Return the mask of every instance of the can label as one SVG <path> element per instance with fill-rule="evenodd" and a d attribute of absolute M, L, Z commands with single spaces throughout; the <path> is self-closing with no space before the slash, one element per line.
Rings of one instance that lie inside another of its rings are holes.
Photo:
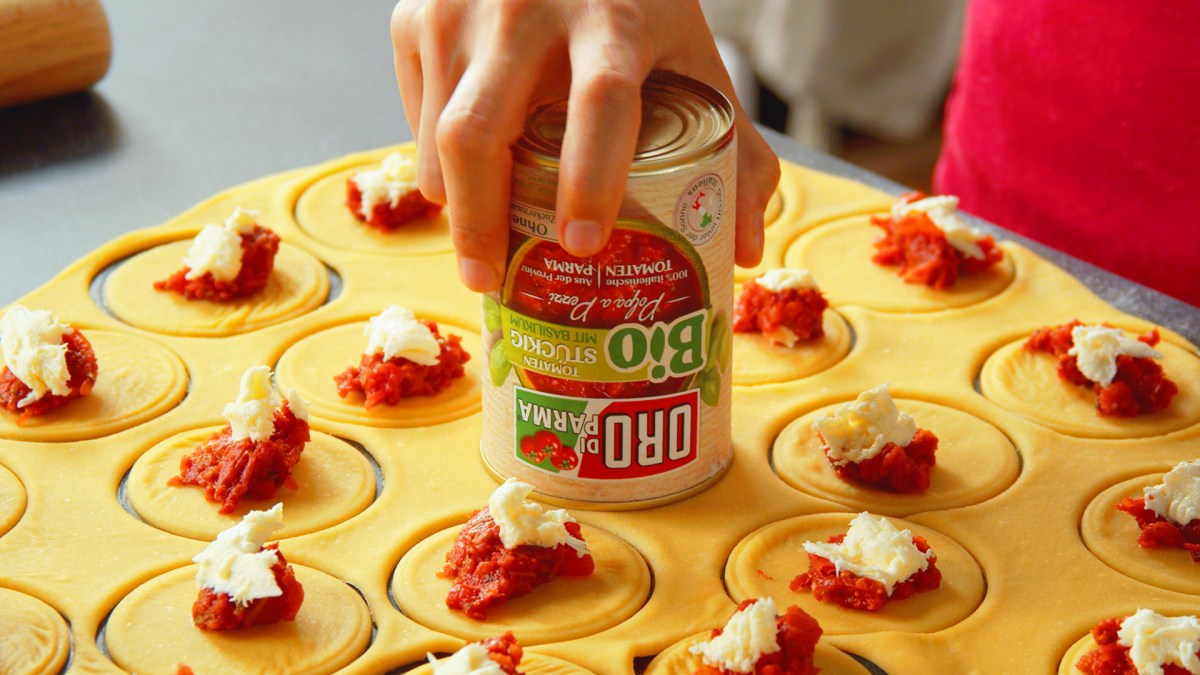
<path fill-rule="evenodd" d="M 657 502 L 688 493 L 719 475 L 730 460 L 731 332 L 735 185 L 733 181 L 736 145 L 730 136 L 708 153 L 675 166 L 631 173 L 615 227 L 605 248 L 593 256 L 575 257 L 558 243 L 554 208 L 557 190 L 556 167 L 539 162 L 514 162 L 507 273 L 501 291 L 484 297 L 484 339 L 489 375 L 484 387 L 483 457 L 493 472 L 530 482 L 542 496 L 578 504 L 612 505 Z"/>

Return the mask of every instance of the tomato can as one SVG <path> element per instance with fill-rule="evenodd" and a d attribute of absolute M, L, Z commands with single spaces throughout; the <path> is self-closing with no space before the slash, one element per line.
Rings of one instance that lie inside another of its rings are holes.
<path fill-rule="evenodd" d="M 558 162 L 566 119 L 566 100 L 549 101 L 531 107 L 523 135 L 515 145 L 507 270 L 501 291 L 484 296 L 484 345 L 488 360 L 483 393 L 484 425 L 481 448 L 487 468 L 499 478 L 515 477 L 534 486 L 539 498 L 576 507 L 639 508 L 685 498 L 718 479 L 731 460 L 731 345 L 736 183 L 736 144 L 732 106 L 722 94 L 703 83 L 672 73 L 653 73 L 642 88 L 642 121 L 635 155 L 615 229 L 607 246 L 592 257 L 573 257 L 558 244 L 555 220 Z"/>

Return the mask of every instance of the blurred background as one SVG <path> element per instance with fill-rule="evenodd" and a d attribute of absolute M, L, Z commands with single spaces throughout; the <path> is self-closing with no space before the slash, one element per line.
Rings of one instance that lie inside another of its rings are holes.
<path fill-rule="evenodd" d="M 825 151 L 908 186 L 929 192 L 930 175 L 940 147 L 942 110 L 958 54 L 966 0 L 700 0 L 744 106 L 760 122 L 808 146 Z"/>

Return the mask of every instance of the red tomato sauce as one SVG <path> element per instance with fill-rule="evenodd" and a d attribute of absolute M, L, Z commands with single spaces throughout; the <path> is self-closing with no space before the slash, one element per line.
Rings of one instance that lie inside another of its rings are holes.
<path fill-rule="evenodd" d="M 755 280 L 751 280 L 743 288 L 734 308 L 734 321 L 732 327 L 735 332 L 758 332 L 767 336 L 773 342 L 782 342 L 773 336 L 783 327 L 794 333 L 796 340 L 803 341 L 819 338 L 824 335 L 823 314 L 828 305 L 827 301 L 817 289 L 788 289 L 778 292 L 772 291 L 757 284 Z"/>
<path fill-rule="evenodd" d="M 46 414 L 90 393 L 94 385 L 98 372 L 97 360 L 89 342 L 78 329 L 62 335 L 61 343 L 67 346 L 65 357 L 69 377 L 68 381 L 69 393 L 62 395 L 56 395 L 48 392 L 39 399 L 21 408 L 17 404 L 33 391 L 5 367 L 0 373 L 0 408 L 19 415 L 16 423 L 21 424 L 30 418 Z"/>
<path fill-rule="evenodd" d="M 550 547 L 520 545 L 513 549 L 504 548 L 499 529 L 488 509 L 484 508 L 474 514 L 460 532 L 446 558 L 446 564 L 439 576 L 454 580 L 445 602 L 450 609 L 461 610 L 472 619 L 485 620 L 490 608 L 527 594 L 537 587 L 559 576 L 590 576 L 594 571 L 594 560 L 590 554 L 581 557 L 567 544 Z M 569 522 L 564 525 L 570 537 L 583 541 L 579 523 Z"/>
<path fill-rule="evenodd" d="M 936 565 L 936 555 L 930 554 L 928 568 L 917 572 L 893 587 L 892 596 L 887 596 L 885 585 L 873 579 L 860 577 L 850 572 L 838 573 L 834 564 L 826 558 L 809 553 L 809 570 L 793 579 L 789 586 L 791 590 L 799 592 L 801 588 L 810 590 L 816 600 L 858 610 L 877 611 L 883 608 L 887 602 L 904 600 L 918 593 L 934 590 L 939 587 L 942 576 Z M 929 553 L 930 547 L 923 537 L 913 535 L 913 543 L 921 553 Z M 829 537 L 828 543 L 839 544 L 843 541 L 845 533 Z"/>
<path fill-rule="evenodd" d="M 304 589 L 295 576 L 294 571 L 278 548 L 277 541 L 264 546 L 262 550 L 275 550 L 278 558 L 272 569 L 276 582 L 282 592 L 280 596 L 255 599 L 245 605 L 236 604 L 227 594 L 215 592 L 208 588 L 202 588 L 192 608 L 193 624 L 204 631 L 218 631 L 233 630 L 285 621 L 294 621 L 304 599 Z"/>
<path fill-rule="evenodd" d="M 1177 385 L 1166 377 L 1161 367 L 1154 359 L 1120 354 L 1116 360 L 1117 372 L 1111 384 L 1106 387 L 1090 380 L 1079 371 L 1076 358 L 1068 353 L 1073 346 L 1072 330 L 1083 323 L 1076 320 L 1066 324 L 1039 329 L 1024 343 L 1024 349 L 1049 353 L 1057 360 L 1057 372 L 1060 379 L 1076 385 L 1091 388 L 1097 396 L 1097 410 L 1102 416 L 1133 417 L 1166 409 L 1178 391 Z M 1136 338 L 1150 346 L 1155 346 L 1160 340 L 1159 332 L 1155 329 Z"/>
<path fill-rule="evenodd" d="M 170 479 L 168 484 L 174 486 L 192 485 L 204 488 L 207 500 L 222 504 L 218 512 L 226 514 L 236 511 L 241 499 L 263 500 L 271 498 L 282 485 L 286 484 L 294 490 L 297 486 L 291 475 L 291 470 L 299 460 L 305 444 L 310 440 L 309 423 L 294 416 L 287 401 L 274 413 L 274 433 L 268 438 L 256 443 L 248 438 L 237 441 L 231 440 L 231 428 L 228 424 L 180 461 L 180 475 Z"/>
<path fill-rule="evenodd" d="M 1129 648 L 1118 643 L 1118 633 L 1124 618 L 1112 618 L 1103 621 L 1093 628 L 1091 634 L 1099 648 L 1082 656 L 1075 664 L 1076 669 L 1088 675 L 1140 675 L 1129 654 Z M 1173 664 L 1162 665 L 1164 675 L 1188 675 L 1188 671 Z"/>
<path fill-rule="evenodd" d="M 821 671 L 814 664 L 814 656 L 817 643 L 823 632 L 817 621 L 797 606 L 793 605 L 788 607 L 784 615 L 777 617 L 776 643 L 781 647 L 779 651 L 761 656 L 754 666 L 753 675 L 815 675 Z M 734 675 L 734 671 L 729 671 L 723 668 L 702 665 L 696 670 L 694 675 Z M 738 612 L 743 610 L 756 602 L 756 599 L 747 599 L 738 606 Z M 722 633 L 723 629 L 713 629 L 709 639 L 714 639 Z"/>
<path fill-rule="evenodd" d="M 523 656 L 523 650 L 512 632 L 508 631 L 501 636 L 485 639 L 478 643 L 487 650 L 487 657 L 499 666 L 502 671 L 509 675 L 523 675 L 517 669 Z"/>
<path fill-rule="evenodd" d="M 372 208 L 369 217 L 364 217 L 362 213 L 362 192 L 350 177 L 347 181 L 347 196 L 346 205 L 355 218 L 384 233 L 391 232 L 415 220 L 433 217 L 441 212 L 443 206 L 426 200 L 420 192 L 415 189 L 400 196 L 394 205 L 386 201 L 376 203 Z"/>
<path fill-rule="evenodd" d="M 923 491 L 929 487 L 931 473 L 936 461 L 935 454 L 939 440 L 932 432 L 919 428 L 908 446 L 901 446 L 888 442 L 877 455 L 857 463 L 853 462 L 832 466 L 842 480 L 863 482 L 904 494 Z M 822 442 L 828 456 L 828 446 Z"/>
<path fill-rule="evenodd" d="M 364 405 L 368 409 L 380 404 L 397 405 L 403 398 L 421 395 L 434 395 L 446 389 L 456 380 L 464 376 L 463 364 L 470 360 L 470 355 L 461 346 L 461 335 L 441 336 L 436 322 L 420 320 L 433 334 L 440 348 L 437 365 L 428 366 L 422 365 L 400 357 L 384 360 L 382 353 L 363 354 L 359 366 L 352 366 L 334 378 L 339 395 L 344 398 L 354 393 L 362 394 L 365 398 Z"/>
<path fill-rule="evenodd" d="M 166 279 L 154 282 L 153 287 L 157 290 L 174 292 L 190 300 L 200 299 L 218 302 L 226 302 L 253 295 L 267 286 L 280 243 L 279 237 L 269 229 L 256 225 L 252 232 L 241 235 L 242 261 L 238 275 L 231 281 L 216 280 L 210 272 L 191 280 L 185 278 L 191 269 L 186 266 Z"/>
<path fill-rule="evenodd" d="M 915 212 L 897 220 L 888 215 L 872 217 L 872 224 L 884 230 L 884 236 L 874 242 L 875 252 L 871 261 L 884 266 L 899 266 L 898 273 L 906 283 L 920 283 L 939 290 L 951 287 L 961 274 L 971 274 L 987 269 L 1002 260 L 1003 254 L 989 234 L 976 241 L 983 254 L 984 259 L 968 258 L 950 244 L 942 230 L 925 213 Z M 907 204 L 927 197 L 922 192 L 904 194 L 901 199 Z"/>
<path fill-rule="evenodd" d="M 1146 507 L 1144 497 L 1127 497 L 1117 504 L 1116 508 L 1134 517 L 1141 531 L 1137 541 L 1142 548 L 1182 548 L 1189 552 L 1193 561 L 1200 564 L 1200 519 L 1195 519 L 1182 526 L 1162 517 Z"/>

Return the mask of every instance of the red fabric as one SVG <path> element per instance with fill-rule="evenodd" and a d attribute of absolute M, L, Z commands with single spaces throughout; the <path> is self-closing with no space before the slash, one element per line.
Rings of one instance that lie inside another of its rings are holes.
<path fill-rule="evenodd" d="M 961 59 L 946 110 L 945 141 L 934 178 L 936 192 L 959 195 L 962 209 L 1200 307 L 1200 295 L 1200 117 L 1200 3 L 1195 0 L 974 0 L 969 4 Z"/>

